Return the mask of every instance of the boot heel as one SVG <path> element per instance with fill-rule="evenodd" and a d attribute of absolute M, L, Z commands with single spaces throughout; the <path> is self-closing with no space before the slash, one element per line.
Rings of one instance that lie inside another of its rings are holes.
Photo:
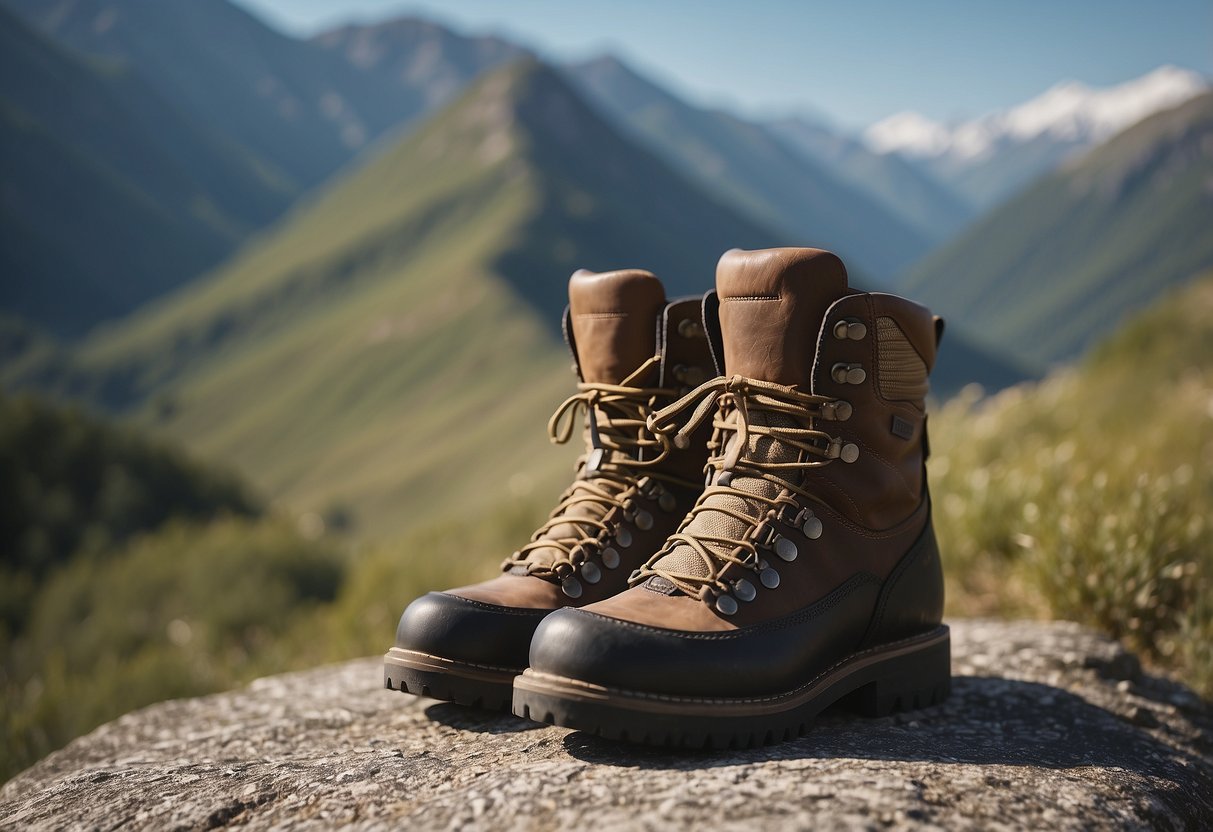
<path fill-rule="evenodd" d="M 889 660 L 877 669 L 877 678 L 857 688 L 839 701 L 841 706 L 864 717 L 883 717 L 894 713 L 922 708 L 941 703 L 950 694 L 950 639 L 945 639 L 921 650 Z"/>

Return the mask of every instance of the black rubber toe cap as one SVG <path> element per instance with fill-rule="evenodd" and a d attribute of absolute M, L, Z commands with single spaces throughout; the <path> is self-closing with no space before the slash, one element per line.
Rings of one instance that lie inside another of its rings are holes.
<path fill-rule="evenodd" d="M 435 591 L 411 602 L 402 615 L 397 628 L 396 639 L 397 647 L 464 662 L 494 666 L 521 669 L 526 667 L 530 641 L 535 630 L 550 610 L 503 607 Z"/>
<path fill-rule="evenodd" d="M 616 689 L 674 695 L 735 697 L 781 693 L 804 683 L 805 679 L 855 650 L 869 622 L 879 585 L 874 579 L 850 581 L 823 600 L 783 618 L 740 629 L 716 632 L 691 632 L 658 628 L 615 619 L 586 610 L 567 608 L 552 612 L 538 627 L 531 642 L 528 665 L 534 670 Z"/>

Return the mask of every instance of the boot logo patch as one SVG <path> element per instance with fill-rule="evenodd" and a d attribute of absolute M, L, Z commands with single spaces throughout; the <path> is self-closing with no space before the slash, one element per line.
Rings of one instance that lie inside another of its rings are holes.
<path fill-rule="evenodd" d="M 649 578 L 643 585 L 648 590 L 666 595 L 671 595 L 677 590 L 672 582 L 660 576 L 655 575 Z"/>
<path fill-rule="evenodd" d="M 913 438 L 915 431 L 913 423 L 894 414 L 892 421 L 891 432 L 895 435 L 903 439 L 909 440 Z"/>

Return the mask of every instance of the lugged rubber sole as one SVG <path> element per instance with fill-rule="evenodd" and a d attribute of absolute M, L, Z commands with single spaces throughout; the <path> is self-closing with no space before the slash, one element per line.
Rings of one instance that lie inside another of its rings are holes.
<path fill-rule="evenodd" d="M 384 655 L 384 683 L 386 688 L 412 694 L 490 710 L 510 712 L 513 680 L 523 670 L 476 665 L 428 654 L 394 647 Z"/>
<path fill-rule="evenodd" d="M 950 635 L 947 625 L 942 625 L 923 635 L 855 653 L 794 690 L 770 696 L 747 698 L 695 698 L 614 689 L 528 669 L 514 680 L 513 711 L 517 716 L 632 743 L 685 748 L 744 748 L 780 742 L 804 735 L 815 716 L 835 703 L 866 716 L 876 717 L 936 704 L 944 700 L 950 692 Z"/>

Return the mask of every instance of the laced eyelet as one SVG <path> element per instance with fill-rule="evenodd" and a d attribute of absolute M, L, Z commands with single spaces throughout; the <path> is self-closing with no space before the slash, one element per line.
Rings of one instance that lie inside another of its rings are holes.
<path fill-rule="evenodd" d="M 844 363 L 840 362 L 833 365 L 831 369 L 831 378 L 836 382 L 842 384 L 850 384 L 855 385 L 862 384 L 866 379 L 866 372 L 860 364 L 854 363 Z"/>
<path fill-rule="evenodd" d="M 580 575 L 582 580 L 591 585 L 598 583 L 602 576 L 601 569 L 593 562 L 586 562 L 580 566 Z"/>
<path fill-rule="evenodd" d="M 759 573 L 759 579 L 763 586 L 768 589 L 774 589 L 778 587 L 780 583 L 780 577 L 778 571 L 768 566 L 761 569 Z"/>
<path fill-rule="evenodd" d="M 736 598 L 744 602 L 749 602 L 754 600 L 757 595 L 756 589 L 749 581 L 743 578 L 738 580 L 733 583 L 733 593 Z"/>
<path fill-rule="evenodd" d="M 781 536 L 775 538 L 774 543 L 773 550 L 778 557 L 786 562 L 793 562 L 797 557 L 799 552 L 797 547 L 791 539 Z"/>
<path fill-rule="evenodd" d="M 704 471 L 708 492 L 700 498 L 666 546 L 638 571 L 637 581 L 652 576 L 724 615 L 730 615 L 761 588 L 773 590 L 781 585 L 781 575 L 763 557 L 778 565 L 798 560 L 800 549 L 823 534 L 823 524 L 800 502 L 813 496 L 785 471 L 801 464 L 807 469 L 846 457 L 847 462 L 857 459 L 859 446 L 832 435 L 814 419 L 843 421 L 853 415 L 850 402 L 774 383 L 735 375 L 706 381 L 699 391 L 655 412 L 647 421 L 650 430 L 665 436 L 684 437 L 710 424 L 714 437 L 708 444 L 709 462 Z M 747 533 L 738 537 L 713 533 L 711 525 L 697 525 L 697 518 L 711 510 L 753 522 Z M 747 508 L 724 502 L 750 476 L 786 484 L 786 490 L 779 496 L 738 494 Z M 665 559 L 678 546 L 689 546 L 704 562 L 707 571 L 695 575 Z M 801 452 L 797 464 L 753 449 L 752 441 L 785 442 Z M 835 367 L 841 381 L 853 383 L 866 379 L 866 373 L 859 364 L 840 364 Z M 746 572 L 748 580 L 719 577 L 732 563 Z M 678 425 L 677 416 L 693 407 L 690 417 Z M 780 415 L 778 420 L 759 418 L 772 412 Z"/>
<path fill-rule="evenodd" d="M 571 575 L 562 579 L 561 584 L 562 592 L 567 596 L 574 599 L 579 598 L 583 593 L 583 588 L 579 580 L 575 577 Z"/>
<path fill-rule="evenodd" d="M 851 404 L 844 400 L 839 400 L 822 405 L 821 412 L 822 418 L 833 421 L 847 421 L 851 416 L 853 412 L 853 408 Z"/>
<path fill-rule="evenodd" d="M 853 463 L 859 458 L 860 450 L 858 446 L 854 443 L 844 443 L 842 439 L 838 437 L 833 437 L 826 448 L 826 455 L 828 459 L 840 459 L 845 463 Z"/>
<path fill-rule="evenodd" d="M 823 526 L 820 519 L 810 513 L 801 526 L 803 532 L 807 538 L 815 540 L 821 537 L 823 530 Z"/>
<path fill-rule="evenodd" d="M 854 318 L 840 320 L 833 326 L 833 333 L 836 339 L 841 340 L 862 340 L 867 335 L 867 326 L 861 321 Z"/>

